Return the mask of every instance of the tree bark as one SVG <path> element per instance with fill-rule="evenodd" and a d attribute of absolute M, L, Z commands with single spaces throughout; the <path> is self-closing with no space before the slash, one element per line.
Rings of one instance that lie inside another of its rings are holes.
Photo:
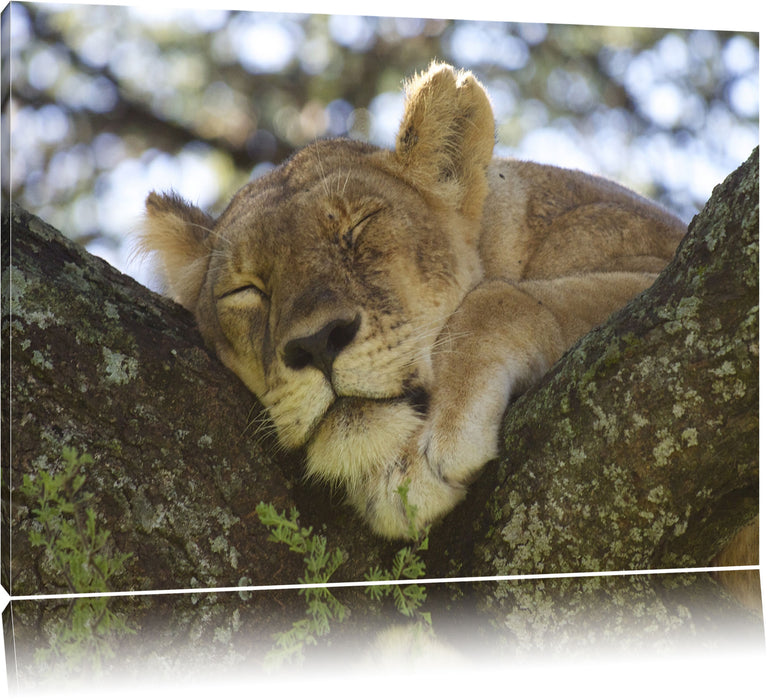
<path fill-rule="evenodd" d="M 23 476 L 61 469 L 63 446 L 91 455 L 93 463 L 84 471 L 99 523 L 110 531 L 109 547 L 131 556 L 109 586 L 118 591 L 296 583 L 304 570 L 300 557 L 268 539 L 253 510 L 260 500 L 282 509 L 299 508 L 301 519 L 348 553 L 334 579 L 360 581 L 372 565 L 387 565 L 399 546 L 374 538 L 341 503 L 341 497 L 302 481 L 300 455 L 280 453 L 271 437 L 260 437 L 261 407 L 240 382 L 205 349 L 189 313 L 112 269 L 27 212 L 13 206 L 3 212 L 3 309 L 3 438 L 3 536 L 2 586 L 15 596 L 68 592 L 55 560 L 30 542 L 35 504 L 19 490 Z M 758 311 L 759 157 L 757 151 L 715 191 L 703 212 L 694 219 L 675 259 L 652 287 L 576 344 L 535 388 L 514 402 L 504 420 L 502 456 L 486 468 L 462 506 L 433 528 L 426 560 L 430 577 L 493 576 L 705 566 L 758 511 Z M 442 609 L 458 598 L 513 642 L 531 631 L 534 640 L 559 628 L 559 611 L 577 599 L 578 584 L 492 582 L 439 588 Z M 621 610 L 647 595 L 674 622 L 686 614 L 679 603 L 669 616 L 663 583 L 630 580 L 631 597 L 613 602 L 610 581 L 601 578 L 596 593 Z M 709 590 L 718 604 L 726 598 L 705 576 L 691 575 L 680 588 Z M 266 622 L 266 610 L 254 598 L 251 615 Z M 221 620 L 235 612 L 220 599 Z M 366 611 L 375 611 L 363 595 L 354 595 Z M 175 608 L 171 598 L 152 604 Z M 137 619 L 148 619 L 148 600 Z M 40 619 L 40 608 L 27 619 Z"/>

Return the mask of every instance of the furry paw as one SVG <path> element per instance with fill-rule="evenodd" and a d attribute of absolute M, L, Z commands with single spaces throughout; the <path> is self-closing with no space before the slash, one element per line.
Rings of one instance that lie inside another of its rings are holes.
<path fill-rule="evenodd" d="M 497 456 L 500 425 L 505 401 L 501 395 L 495 397 L 491 394 L 480 396 L 461 407 L 459 403 L 446 409 L 437 408 L 432 411 L 419 439 L 419 448 L 426 460 L 430 469 L 438 478 L 453 487 L 465 488 L 473 481 L 486 463 Z"/>
<path fill-rule="evenodd" d="M 406 451 L 394 461 L 372 474 L 368 480 L 349 490 L 349 500 L 359 511 L 376 533 L 387 538 L 410 539 L 413 533 L 423 529 L 449 512 L 465 497 L 466 487 L 444 480 L 430 465 L 424 453 L 420 452 L 418 440 L 414 440 Z M 406 487 L 406 496 L 402 498 L 401 491 Z"/>

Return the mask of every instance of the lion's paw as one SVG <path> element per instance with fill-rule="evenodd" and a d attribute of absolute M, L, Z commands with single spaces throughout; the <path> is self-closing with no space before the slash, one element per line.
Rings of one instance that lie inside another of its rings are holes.
<path fill-rule="evenodd" d="M 417 532 L 444 516 L 464 498 L 466 491 L 465 487 L 445 480 L 430 466 L 425 456 L 417 450 L 416 442 L 411 453 L 407 453 L 349 492 L 349 500 L 361 513 L 376 533 L 389 538 L 411 538 L 413 531 Z M 401 492 L 407 489 L 403 498 Z"/>
<path fill-rule="evenodd" d="M 486 463 L 497 456 L 500 422 L 502 410 L 500 405 L 494 410 L 489 410 L 489 406 L 476 406 L 470 406 L 466 413 L 455 411 L 440 412 L 432 414 L 424 429 L 419 441 L 419 449 L 423 453 L 431 471 L 436 474 L 438 478 L 455 487 L 464 488 L 472 482 Z"/>

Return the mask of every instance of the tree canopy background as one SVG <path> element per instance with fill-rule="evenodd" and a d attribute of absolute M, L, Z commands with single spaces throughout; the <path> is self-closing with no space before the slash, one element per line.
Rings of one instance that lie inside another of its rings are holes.
<path fill-rule="evenodd" d="M 401 81 L 436 58 L 474 71 L 489 89 L 497 119 L 497 153 L 583 169 L 610 177 L 662 202 L 688 221 L 709 197 L 712 188 L 745 159 L 759 140 L 759 34 L 738 32 L 405 18 L 286 14 L 222 10 L 12 3 L 7 13 L 10 24 L 11 191 L 3 193 L 125 271 L 148 283 L 142 271 L 131 264 L 131 231 L 136 228 L 147 191 L 172 189 L 217 214 L 239 187 L 314 138 L 345 135 L 391 147 L 402 109 Z"/>

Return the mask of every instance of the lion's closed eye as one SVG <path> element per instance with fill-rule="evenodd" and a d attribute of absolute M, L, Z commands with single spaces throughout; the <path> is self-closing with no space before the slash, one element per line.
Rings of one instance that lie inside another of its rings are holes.
<path fill-rule="evenodd" d="M 363 233 L 370 220 L 382 211 L 382 208 L 376 208 L 369 211 L 365 215 L 361 215 L 356 218 L 354 223 L 350 224 L 342 234 L 341 239 L 344 244 L 349 247 L 354 245 L 359 236 Z"/>

